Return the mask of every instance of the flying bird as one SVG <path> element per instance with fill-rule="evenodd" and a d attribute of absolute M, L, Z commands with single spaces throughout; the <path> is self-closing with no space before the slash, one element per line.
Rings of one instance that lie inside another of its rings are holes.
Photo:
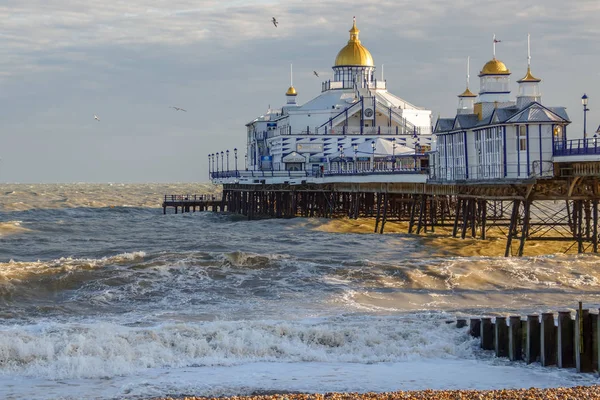
<path fill-rule="evenodd" d="M 98 121 L 99 123 L 100 119 L 97 115 L 96 115 L 94 113 L 94 119 Z"/>
<path fill-rule="evenodd" d="M 180 111 L 187 112 L 187 110 L 183 109 L 183 108 L 171 106 L 170 108 L 172 108 L 176 110 L 176 111 Z"/>
<path fill-rule="evenodd" d="M 276 28 L 278 26 L 278 22 L 275 17 L 272 17 L 272 22 Z"/>
<path fill-rule="evenodd" d="M 317 71 L 313 71 L 313 74 L 317 77 L 319 77 L 319 73 L 318 75 Z"/>

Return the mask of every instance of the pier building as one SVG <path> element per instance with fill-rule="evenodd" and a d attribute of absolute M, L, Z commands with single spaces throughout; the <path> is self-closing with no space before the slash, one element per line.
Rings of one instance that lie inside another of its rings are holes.
<path fill-rule="evenodd" d="M 374 217 L 376 232 L 383 233 L 387 220 L 407 222 L 407 233 L 434 232 L 436 228 L 447 228 L 453 237 L 486 239 L 491 230 L 506 237 L 505 255 L 524 255 L 526 243 L 537 240 L 564 242 L 567 251 L 598 253 L 599 231 L 598 205 L 600 200 L 600 144 L 597 137 L 569 138 L 567 132 L 570 119 L 564 107 L 547 105 L 543 103 L 539 79 L 533 73 L 528 41 L 528 57 L 514 100 L 510 91 L 512 71 L 496 56 L 494 37 L 492 58 L 480 68 L 478 94 L 469 87 L 468 61 L 466 88 L 459 96 L 456 116 L 438 119 L 432 128 L 431 112 L 388 92 L 385 79 L 376 80 L 373 57 L 359 39 L 359 31 L 354 20 L 348 42 L 338 53 L 333 66 L 333 79 L 323 82 L 319 96 L 303 104 L 297 103 L 299 92 L 292 81 L 285 95 L 285 104 L 279 108 L 271 108 L 263 115 L 246 124 L 247 140 L 243 163 L 238 163 L 238 149 L 208 154 L 210 179 L 223 187 L 223 196 L 217 201 L 196 200 L 198 204 L 170 195 L 162 206 L 188 211 L 195 208 L 243 214 L 249 218 L 334 217 Z M 588 99 L 584 94 L 584 110 Z"/>
<path fill-rule="evenodd" d="M 274 183 L 297 182 L 343 175 L 391 170 L 413 171 L 427 167 L 428 158 L 424 153 L 431 149 L 432 128 L 431 111 L 414 105 L 388 91 L 385 79 L 376 79 L 376 69 L 372 55 L 359 38 L 359 30 L 354 19 L 347 44 L 337 53 L 333 67 L 333 79 L 322 82 L 320 95 L 302 104 L 297 103 L 298 89 L 291 83 L 285 94 L 285 104 L 279 108 L 269 108 L 265 114 L 247 123 L 247 142 L 245 168 L 234 176 L 226 171 L 215 171 L 211 178 L 229 183 L 232 177 L 241 183 Z"/>

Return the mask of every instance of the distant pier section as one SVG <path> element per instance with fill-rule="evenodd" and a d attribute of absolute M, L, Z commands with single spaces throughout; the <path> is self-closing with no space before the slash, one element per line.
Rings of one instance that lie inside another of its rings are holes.
<path fill-rule="evenodd" d="M 215 212 L 224 211 L 222 203 L 222 197 L 220 196 L 211 195 L 171 194 L 164 195 L 164 200 L 162 204 L 163 210 L 163 214 L 166 214 L 168 207 L 173 207 L 176 215 L 180 211 L 182 212 L 180 213 L 202 211 L 211 211 Z"/>

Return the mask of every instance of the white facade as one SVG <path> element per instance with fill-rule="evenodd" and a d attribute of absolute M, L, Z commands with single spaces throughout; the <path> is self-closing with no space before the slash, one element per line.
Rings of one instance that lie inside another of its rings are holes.
<path fill-rule="evenodd" d="M 379 139 L 394 140 L 397 146 L 406 146 L 421 153 L 431 148 L 432 127 L 431 111 L 418 107 L 387 91 L 385 81 L 377 81 L 374 76 L 375 68 L 370 54 L 358 39 L 358 30 L 355 24 L 350 31 L 350 40 L 337 56 L 333 70 L 334 81 L 323 82 L 321 94 L 301 105 L 296 104 L 296 89 L 292 85 L 286 94 L 286 103 L 281 109 L 269 109 L 266 113 L 247 124 L 247 161 L 244 169 L 251 171 L 290 171 L 299 169 L 316 173 L 332 168 L 331 160 L 339 155 L 340 149 L 350 151 L 356 146 Z M 375 154 L 375 159 L 391 155 Z M 290 154 L 294 154 L 295 158 L 288 162 Z M 373 155 L 359 154 L 359 158 Z M 297 161 L 301 158 L 305 159 L 301 164 Z"/>
<path fill-rule="evenodd" d="M 540 80 L 532 76 L 529 67 L 525 77 L 519 80 L 519 92 L 516 101 L 510 101 L 508 88 L 510 72 L 503 63 L 495 58 L 485 65 L 480 74 L 480 90 L 471 113 L 465 111 L 465 93 L 459 96 L 459 108 L 456 117 L 437 120 L 435 132 L 437 144 L 435 150 L 430 153 L 430 179 L 437 181 L 458 181 L 513 180 L 550 177 L 554 176 L 553 157 L 555 147 L 559 149 L 566 140 L 566 127 L 570 122 L 564 107 L 547 107 L 541 104 L 541 96 L 539 86 Z M 467 97 L 468 101 L 474 97 Z"/>

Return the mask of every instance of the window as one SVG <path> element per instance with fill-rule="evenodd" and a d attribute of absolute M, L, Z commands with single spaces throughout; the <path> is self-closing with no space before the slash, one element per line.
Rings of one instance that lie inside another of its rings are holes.
<path fill-rule="evenodd" d="M 519 129 L 519 150 L 522 151 L 526 151 L 527 149 L 527 130 L 526 126 L 520 126 Z"/>

